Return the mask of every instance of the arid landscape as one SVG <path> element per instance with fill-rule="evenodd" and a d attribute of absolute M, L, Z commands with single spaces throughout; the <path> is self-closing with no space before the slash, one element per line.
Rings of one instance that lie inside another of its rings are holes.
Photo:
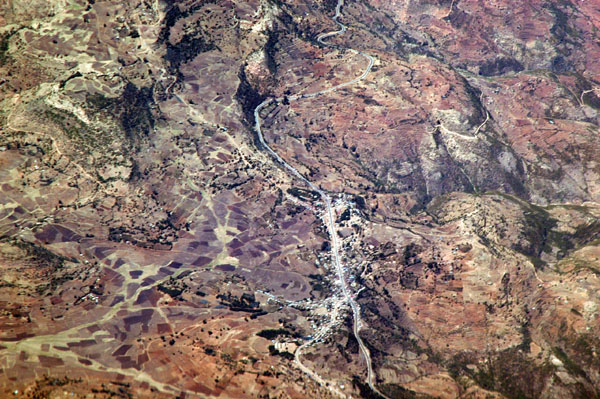
<path fill-rule="evenodd" d="M 600 3 L 589 0 L 344 0 L 108 0 L 5 0 L 0 7 L 0 398 L 46 399 L 345 398 L 388 399 L 600 399 Z"/>

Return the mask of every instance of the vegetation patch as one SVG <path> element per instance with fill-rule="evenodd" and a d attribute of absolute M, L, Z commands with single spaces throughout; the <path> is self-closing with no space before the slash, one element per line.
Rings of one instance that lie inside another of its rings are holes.
<path fill-rule="evenodd" d="M 238 297 L 235 296 L 230 293 L 216 295 L 221 302 L 221 304 L 228 306 L 230 310 L 235 311 L 240 311 L 254 313 L 264 313 L 259 306 L 259 302 L 257 302 L 254 295 L 249 293 L 244 293 Z"/>
<path fill-rule="evenodd" d="M 268 348 L 271 355 L 274 356 L 279 356 L 284 358 L 285 359 L 290 360 L 294 360 L 294 355 L 291 353 L 287 351 L 280 351 L 276 349 L 274 345 L 270 345 Z"/>
<path fill-rule="evenodd" d="M 241 66 L 240 71 L 238 75 L 240 82 L 235 95 L 236 100 L 242 107 L 244 114 L 246 123 L 253 126 L 255 122 L 254 111 L 256 108 L 266 97 L 258 92 L 248 81 L 245 71 L 244 66 Z M 260 147 L 257 132 L 255 132 L 255 144 Z"/>
<path fill-rule="evenodd" d="M 359 377 L 355 375 L 352 380 L 353 386 L 359 390 L 360 397 L 366 399 L 385 399 L 372 389 L 368 384 L 363 382 Z"/>
<path fill-rule="evenodd" d="M 388 397 L 395 399 L 428 399 L 433 398 L 428 395 L 420 394 L 412 390 L 407 389 L 398 384 L 382 384 L 378 386 L 378 389 Z"/>
<path fill-rule="evenodd" d="M 492 354 L 484 362 L 472 353 L 461 353 L 454 356 L 446 366 L 453 378 L 457 379 L 462 376 L 466 376 L 473 380 L 481 387 L 487 390 L 499 392 L 510 399 L 519 399 L 538 398 L 546 384 L 546 380 L 551 376 L 554 370 L 552 365 L 537 366 L 523 354 L 521 350 L 516 347 Z"/>
<path fill-rule="evenodd" d="M 15 33 L 8 33 L 8 32 L 0 35 L 0 66 L 4 65 L 8 59 L 9 41 L 12 36 Z"/>
<path fill-rule="evenodd" d="M 95 107 L 98 112 L 102 112 L 107 115 L 115 119 L 120 126 L 127 140 L 123 140 L 123 147 L 124 151 L 128 151 L 137 147 L 142 139 L 148 135 L 150 131 L 154 126 L 154 118 L 150 109 L 151 106 L 154 102 L 152 92 L 152 88 L 139 88 L 130 82 L 125 87 L 122 94 L 118 97 L 114 98 L 108 98 L 100 94 L 87 95 L 87 102 Z"/>
<path fill-rule="evenodd" d="M 299 198 L 303 200 L 316 200 L 320 199 L 320 195 L 317 191 L 305 189 L 294 187 L 287 189 L 288 194 L 292 195 Z"/>
<path fill-rule="evenodd" d="M 258 332 L 256 335 L 270 340 L 274 339 L 280 336 L 291 336 L 292 334 L 291 332 L 285 329 L 279 328 L 281 329 L 264 329 Z"/>

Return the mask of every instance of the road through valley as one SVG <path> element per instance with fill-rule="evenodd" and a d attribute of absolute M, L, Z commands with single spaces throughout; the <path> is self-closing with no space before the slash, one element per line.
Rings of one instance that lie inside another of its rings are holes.
<path fill-rule="evenodd" d="M 353 333 L 358 343 L 367 368 L 367 383 L 373 391 L 384 397 L 374 385 L 374 375 L 370 353 L 360 336 L 361 322 L 361 309 L 348 287 L 340 255 L 340 246 L 337 235 L 332 199 L 330 195 L 310 181 L 272 149 L 265 140 L 262 130 L 260 112 L 265 106 L 274 103 L 281 103 L 285 98 L 269 98 L 257 106 L 254 111 L 256 133 L 261 144 L 268 153 L 292 175 L 301 180 L 314 191 L 318 193 L 323 200 L 325 209 L 323 216 L 324 222 L 327 226 L 331 242 L 331 248 L 333 264 L 342 292 L 342 300 L 337 302 L 333 314 L 337 315 L 340 307 L 348 304 L 352 310 L 353 322 Z M 366 78 L 369 74 L 374 63 L 374 58 L 366 53 L 348 47 L 346 50 L 359 54 L 368 60 L 368 65 L 359 77 L 326 89 L 311 93 L 287 97 L 289 101 L 296 101 L 319 96 L 354 84 Z M 335 324 L 335 318 L 331 317 L 331 322 L 324 326 L 314 335 L 313 339 L 298 348 L 296 352 L 295 361 L 300 369 L 322 385 L 326 385 L 324 380 L 317 374 L 301 363 L 301 351 L 313 343 Z M 317 41 L 323 45 L 332 46 L 324 40 L 346 32 L 347 27 L 339 21 L 344 0 L 338 0 L 333 21 L 339 26 L 338 30 L 321 34 L 317 37 Z M 337 387 L 329 385 L 330 390 L 340 396 L 346 396 Z"/>

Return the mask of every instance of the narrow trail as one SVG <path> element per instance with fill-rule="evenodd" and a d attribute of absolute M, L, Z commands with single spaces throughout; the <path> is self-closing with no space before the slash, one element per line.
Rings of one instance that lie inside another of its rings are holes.
<path fill-rule="evenodd" d="M 305 183 L 309 187 L 320 195 L 324 202 L 324 222 L 327 226 L 332 245 L 331 246 L 333 261 L 344 299 L 338 303 L 334 313 L 338 313 L 340 308 L 346 304 L 351 307 L 353 318 L 353 333 L 359 345 L 360 350 L 367 367 L 367 383 L 373 391 L 385 398 L 383 394 L 375 387 L 374 382 L 375 375 L 372 366 L 370 353 L 360 336 L 361 322 L 361 309 L 348 287 L 340 256 L 340 245 L 338 240 L 331 196 L 310 181 L 295 168 L 286 161 L 268 145 L 264 138 L 261 125 L 260 111 L 266 106 L 273 103 L 282 103 L 284 97 L 267 99 L 257 106 L 254 111 L 255 123 L 255 128 L 259 141 L 266 151 L 292 175 Z M 374 63 L 374 57 L 356 49 L 346 48 L 347 50 L 365 57 L 368 61 L 368 65 L 359 77 L 317 92 L 287 97 L 288 101 L 296 101 L 307 98 L 312 98 L 341 89 L 359 82 L 368 76 Z M 335 318 L 312 339 L 305 343 L 296 350 L 295 361 L 300 369 L 320 384 L 326 386 L 326 382 L 315 372 L 301 362 L 301 352 L 312 344 L 335 324 Z M 326 46 L 333 47 L 324 41 L 328 38 L 345 33 L 348 28 L 339 21 L 344 0 L 338 0 L 333 19 L 340 29 L 318 35 L 317 41 Z M 347 396 L 336 387 L 328 386 L 329 390 L 340 396 Z"/>
<path fill-rule="evenodd" d="M 476 141 L 480 139 L 478 136 L 481 129 L 486 125 L 490 118 L 489 112 L 484 108 L 486 113 L 486 117 L 484 121 L 477 127 L 472 135 L 467 135 L 449 130 L 442 123 L 437 127 L 446 134 L 454 135 L 455 136 L 460 137 L 467 140 Z M 483 103 L 483 92 L 480 97 L 480 102 Z"/>

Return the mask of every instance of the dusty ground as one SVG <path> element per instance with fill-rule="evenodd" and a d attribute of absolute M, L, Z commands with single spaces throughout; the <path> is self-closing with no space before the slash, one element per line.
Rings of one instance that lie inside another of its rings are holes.
<path fill-rule="evenodd" d="M 599 398 L 600 211 L 598 126 L 600 103 L 600 11 L 594 2 L 440 1 L 347 1 L 341 16 L 349 31 L 330 40 L 338 47 L 324 47 L 315 40 L 318 34 L 331 30 L 335 1 L 187 1 L 183 2 L 70 0 L 45 2 L 11 0 L 0 9 L 0 395 L 29 398 L 330 397 L 332 386 L 349 396 L 376 397 L 365 383 L 366 369 L 351 331 L 351 315 L 346 308 L 333 330 L 303 353 L 304 363 L 332 385 L 320 386 L 297 367 L 291 353 L 329 322 L 338 285 L 332 267 L 329 239 L 318 200 L 256 145 L 253 110 L 265 97 L 295 96 L 325 89 L 359 76 L 366 66 L 365 58 L 343 48 L 348 44 L 376 58 L 372 72 L 358 84 L 314 98 L 267 106 L 261 113 L 265 138 L 282 157 L 334 197 L 337 225 L 350 285 L 363 311 L 362 336 L 371 352 L 379 389 L 390 398 Z"/>

